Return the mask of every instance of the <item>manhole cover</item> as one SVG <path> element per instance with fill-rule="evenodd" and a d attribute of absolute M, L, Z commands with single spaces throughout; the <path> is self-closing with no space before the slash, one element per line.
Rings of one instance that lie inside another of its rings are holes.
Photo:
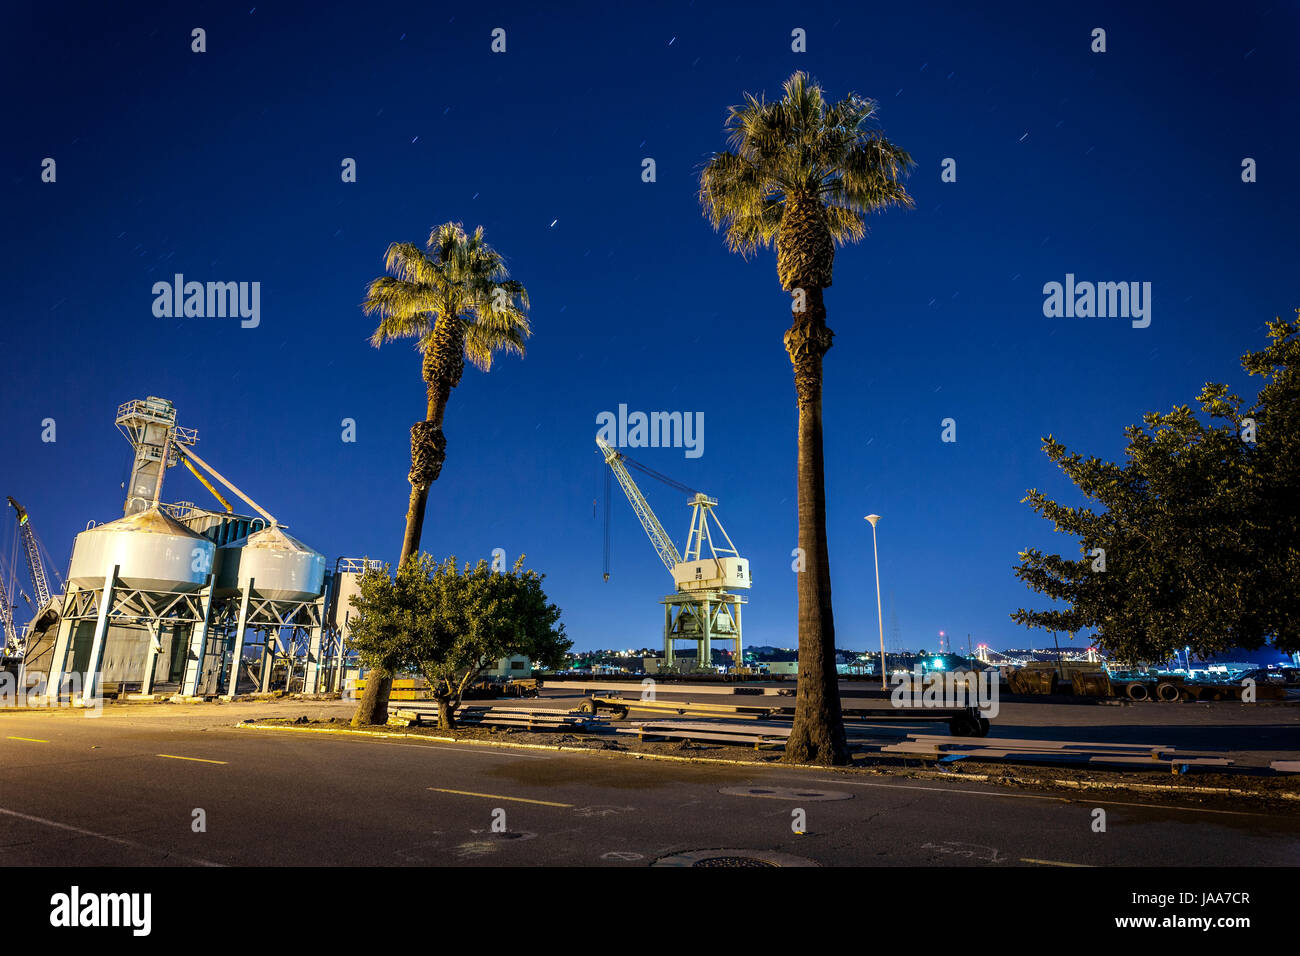
<path fill-rule="evenodd" d="M 853 798 L 853 793 L 838 791 L 826 791 L 803 788 L 728 787 L 721 789 L 720 793 L 728 795 L 811 802 L 845 800 Z"/>
<path fill-rule="evenodd" d="M 736 856 L 720 856 L 718 857 L 710 857 L 697 861 L 691 865 L 694 867 L 778 867 L 774 863 L 750 857 Z"/>
<path fill-rule="evenodd" d="M 818 863 L 808 859 L 774 851 L 722 848 L 684 852 L 664 857 L 652 863 L 653 867 L 817 867 Z"/>

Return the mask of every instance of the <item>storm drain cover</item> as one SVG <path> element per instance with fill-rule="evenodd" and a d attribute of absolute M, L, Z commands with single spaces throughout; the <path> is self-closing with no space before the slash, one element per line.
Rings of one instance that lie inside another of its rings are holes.
<path fill-rule="evenodd" d="M 658 867 L 756 867 L 762 868 L 783 867 L 816 867 L 820 864 L 808 859 L 774 851 L 727 848 L 718 848 L 678 853 L 658 859 L 651 866 Z"/>
<path fill-rule="evenodd" d="M 691 865 L 695 867 L 757 867 L 761 868 L 772 867 L 777 867 L 777 864 L 753 857 L 737 856 L 721 856 L 705 858 Z"/>
<path fill-rule="evenodd" d="M 808 802 L 845 800 L 853 798 L 852 793 L 839 791 L 829 791 L 806 788 L 749 787 L 730 787 L 721 789 L 720 793 L 728 795 L 799 801 Z"/>

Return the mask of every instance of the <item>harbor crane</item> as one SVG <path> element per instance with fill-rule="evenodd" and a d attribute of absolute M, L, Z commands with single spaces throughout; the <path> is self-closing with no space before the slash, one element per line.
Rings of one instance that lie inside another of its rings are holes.
<path fill-rule="evenodd" d="M 18 519 L 19 535 L 22 542 L 37 601 L 37 608 L 44 608 L 50 601 L 51 595 L 40 551 L 40 547 L 29 520 L 29 516 L 25 508 L 18 503 L 12 496 L 7 496 L 9 505 L 15 510 Z"/>
<path fill-rule="evenodd" d="M 25 627 L 23 635 L 19 635 L 13 619 L 14 606 L 11 595 L 13 580 L 12 571 L 6 570 L 3 575 L 7 582 L 0 582 L 0 618 L 3 623 L 7 653 L 13 657 L 23 652 L 27 637 L 38 624 L 48 619 L 48 615 L 57 614 L 57 602 L 62 595 L 52 595 L 46 572 L 43 555 L 48 556 L 35 533 L 25 508 L 9 495 L 7 504 L 14 509 L 18 524 L 18 538 L 21 542 L 36 599 L 33 618 Z M 30 606 L 33 600 L 18 587 L 19 593 Z"/>
<path fill-rule="evenodd" d="M 664 607 L 664 669 L 677 669 L 674 642 L 682 639 L 696 642 L 695 669 L 711 668 L 713 641 L 735 641 L 735 666 L 742 666 L 741 608 L 748 601 L 734 591 L 750 589 L 753 580 L 749 560 L 740 555 L 713 509 L 717 506 L 718 500 L 686 486 L 628 458 L 597 435 L 596 442 L 610 471 L 617 479 L 654 548 L 673 579 L 676 591 L 660 600 Z M 630 474 L 627 465 L 692 496 L 686 501 L 693 511 L 684 552 L 679 552 Z M 605 577 L 608 581 L 608 531 L 609 503 L 606 499 L 606 558 Z"/>

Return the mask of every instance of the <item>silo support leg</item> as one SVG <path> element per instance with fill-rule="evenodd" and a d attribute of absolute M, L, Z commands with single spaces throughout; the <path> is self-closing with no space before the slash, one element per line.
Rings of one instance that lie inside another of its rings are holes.
<path fill-rule="evenodd" d="M 265 635 L 263 656 L 259 676 L 259 691 L 266 694 L 270 689 L 274 667 L 275 655 L 277 648 L 277 638 L 268 630 Z"/>
<path fill-rule="evenodd" d="M 141 686 L 141 695 L 147 695 L 152 694 L 154 677 L 158 656 L 161 649 L 161 623 L 152 621 L 149 625 L 149 634 L 150 638 Z"/>
<path fill-rule="evenodd" d="M 45 691 L 46 695 L 56 701 L 60 699 L 72 632 L 75 621 L 68 616 L 61 619 L 52 655 Z"/>
<path fill-rule="evenodd" d="M 102 692 L 101 671 L 110 611 L 119 566 L 114 566 L 106 576 L 102 595 L 82 692 L 83 703 L 99 698 Z"/>
<path fill-rule="evenodd" d="M 311 627 L 310 632 L 308 654 L 304 678 L 303 693 L 308 694 L 314 694 L 319 693 L 319 685 L 321 670 L 321 649 L 322 627 Z"/>
<path fill-rule="evenodd" d="M 239 674 L 243 654 L 244 642 L 244 635 L 247 625 L 250 596 L 254 586 L 254 580 L 250 577 L 243 591 L 238 620 L 234 635 L 232 659 L 230 665 L 227 696 L 233 698 L 237 693 Z"/>
<path fill-rule="evenodd" d="M 206 647 L 211 617 L 213 577 L 209 575 L 206 593 L 203 598 L 203 619 L 192 633 L 181 689 L 182 696 L 197 696 L 199 682 L 203 668 L 203 659 Z"/>
<path fill-rule="evenodd" d="M 345 640 L 342 634 L 338 634 L 335 642 L 331 641 L 334 652 L 334 664 L 333 677 L 331 683 L 330 691 L 334 693 L 342 693 L 344 686 L 345 658 Z"/>

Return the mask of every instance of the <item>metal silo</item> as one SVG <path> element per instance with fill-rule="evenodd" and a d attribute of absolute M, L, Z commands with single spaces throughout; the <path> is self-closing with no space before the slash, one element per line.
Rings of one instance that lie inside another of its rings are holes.
<path fill-rule="evenodd" d="M 216 548 L 214 543 L 190 530 L 154 505 L 140 512 L 87 530 L 76 536 L 70 567 L 68 583 L 84 589 L 102 588 L 107 573 L 115 566 L 119 566 L 118 579 L 125 588 L 170 592 L 192 592 L 202 588 L 213 565 Z"/>
<path fill-rule="evenodd" d="M 250 578 L 253 582 L 252 596 L 282 602 L 308 602 L 316 600 L 323 593 L 325 560 L 322 555 L 273 525 L 220 548 L 217 593 L 225 595 L 246 589 Z"/>

